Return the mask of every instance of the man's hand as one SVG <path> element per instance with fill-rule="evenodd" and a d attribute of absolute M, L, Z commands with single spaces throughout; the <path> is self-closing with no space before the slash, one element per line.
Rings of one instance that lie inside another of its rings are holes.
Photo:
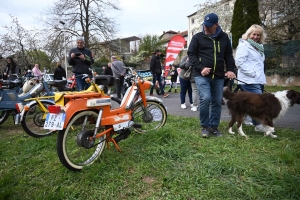
<path fill-rule="evenodd" d="M 71 58 L 74 58 L 75 56 L 75 54 L 73 53 L 71 53 Z"/>
<path fill-rule="evenodd" d="M 235 73 L 233 72 L 229 71 L 225 73 L 225 76 L 231 80 L 231 79 L 235 79 L 236 77 Z"/>
<path fill-rule="evenodd" d="M 209 68 L 205 67 L 201 72 L 202 76 L 206 76 L 210 74 L 211 68 Z"/>

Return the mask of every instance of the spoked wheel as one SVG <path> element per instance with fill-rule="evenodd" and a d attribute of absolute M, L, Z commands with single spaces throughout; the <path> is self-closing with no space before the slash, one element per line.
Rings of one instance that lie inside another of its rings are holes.
<path fill-rule="evenodd" d="M 0 125 L 4 123 L 8 118 L 10 113 L 8 112 L 10 111 L 5 110 L 7 111 L 0 111 Z"/>
<path fill-rule="evenodd" d="M 92 138 L 94 131 L 98 115 L 98 113 L 91 111 L 84 111 L 75 115 L 64 130 L 59 131 L 57 142 L 57 150 L 58 156 L 62 164 L 67 168 L 74 171 L 79 171 L 85 166 L 91 165 L 101 154 L 103 151 L 105 146 L 106 134 L 97 139 Z M 104 127 L 100 127 L 97 133 L 104 131 Z"/>
<path fill-rule="evenodd" d="M 47 114 L 40 108 L 40 106 L 37 102 L 33 104 L 32 105 L 28 111 L 25 111 L 21 124 L 25 132 L 29 135 L 37 138 L 51 135 L 53 133 L 57 131 L 52 130 L 44 129 L 45 116 L 43 116 Z M 48 108 L 49 105 L 54 105 L 54 103 L 46 102 L 41 103 L 46 107 L 44 108 Z"/>
<path fill-rule="evenodd" d="M 145 133 L 153 131 L 163 127 L 166 122 L 167 118 L 167 113 L 165 107 L 161 104 L 157 102 L 153 101 L 147 101 L 147 107 L 146 111 L 143 110 L 143 106 L 142 102 L 138 103 L 134 108 L 133 112 L 134 122 L 137 123 L 141 124 L 143 126 L 140 128 L 134 128 L 134 130 L 140 133 Z"/>

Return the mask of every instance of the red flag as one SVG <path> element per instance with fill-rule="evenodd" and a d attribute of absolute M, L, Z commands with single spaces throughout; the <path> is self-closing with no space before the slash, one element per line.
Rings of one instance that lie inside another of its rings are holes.
<path fill-rule="evenodd" d="M 169 41 L 168 46 L 166 51 L 165 68 L 165 74 L 168 75 L 169 73 L 170 68 L 169 65 L 174 63 L 175 60 L 180 52 L 184 47 L 184 46 L 186 43 L 185 39 L 180 35 L 176 35 Z"/>

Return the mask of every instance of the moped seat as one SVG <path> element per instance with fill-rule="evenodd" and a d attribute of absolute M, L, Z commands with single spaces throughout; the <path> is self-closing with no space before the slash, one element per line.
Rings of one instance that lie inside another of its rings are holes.
<path fill-rule="evenodd" d="M 114 77 L 109 75 L 99 75 L 95 76 L 95 83 L 99 85 L 111 86 L 114 85 Z"/>
<path fill-rule="evenodd" d="M 47 81 L 47 83 L 51 86 L 61 87 L 66 85 L 67 84 L 67 80 L 50 80 L 52 81 Z"/>
<path fill-rule="evenodd" d="M 22 80 L 18 79 L 14 79 L 12 80 L 3 80 L 0 82 L 2 85 L 2 89 L 13 89 L 14 87 L 21 86 L 23 84 Z"/>

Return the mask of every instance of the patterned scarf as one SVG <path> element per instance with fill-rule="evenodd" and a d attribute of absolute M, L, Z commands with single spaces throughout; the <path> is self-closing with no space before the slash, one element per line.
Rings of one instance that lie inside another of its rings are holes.
<path fill-rule="evenodd" d="M 249 38 L 248 38 L 247 42 L 248 41 L 254 48 L 258 50 L 258 51 L 261 55 L 262 57 L 264 53 L 264 49 L 263 44 L 260 44 L 256 42 Z"/>

